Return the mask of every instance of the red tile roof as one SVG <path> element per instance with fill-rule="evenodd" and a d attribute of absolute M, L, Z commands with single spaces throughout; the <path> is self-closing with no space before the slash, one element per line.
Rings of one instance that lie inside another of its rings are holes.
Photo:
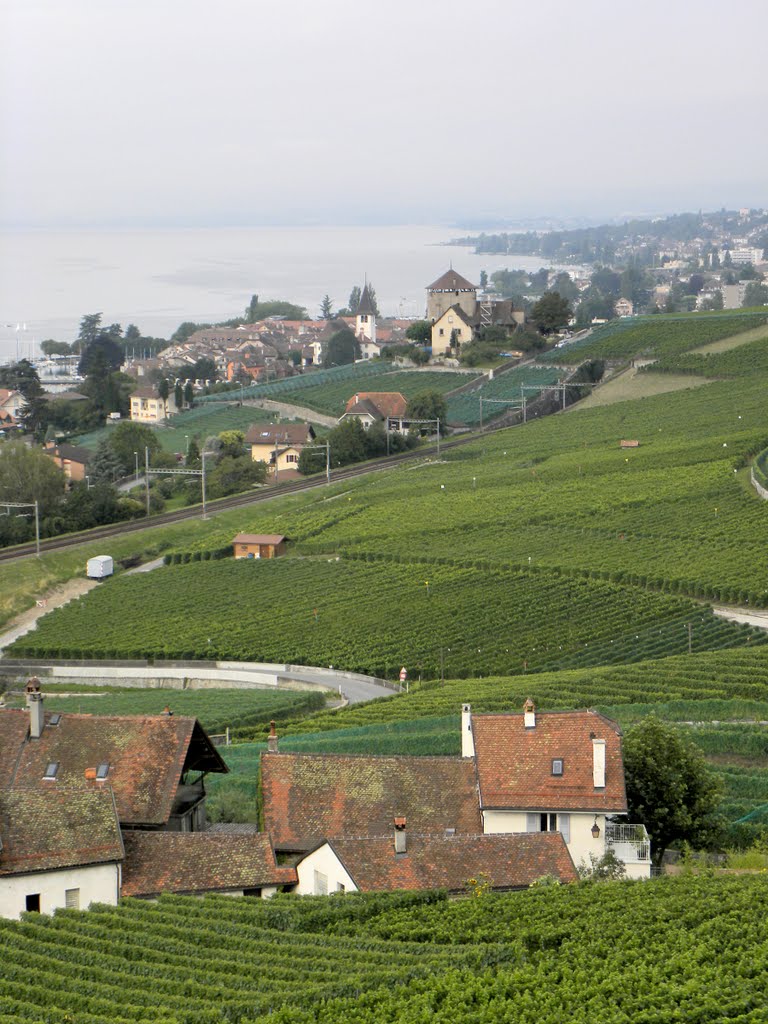
<path fill-rule="evenodd" d="M 469 879 L 484 875 L 493 889 L 508 889 L 526 887 L 543 875 L 551 875 L 563 882 L 577 881 L 578 876 L 562 835 L 554 833 L 454 836 L 408 835 L 405 854 L 395 854 L 393 837 L 377 838 L 332 839 L 328 842 L 360 891 L 381 891 L 444 888 L 454 891 L 466 890 Z"/>
<path fill-rule="evenodd" d="M 523 715 L 473 715 L 471 719 L 482 808 L 558 811 L 618 812 L 627 810 L 620 732 L 617 724 L 592 710 L 535 714 L 535 727 L 525 728 Z M 596 790 L 593 782 L 593 738 L 605 739 L 605 788 Z M 563 774 L 557 777 L 552 774 L 552 759 L 563 759 Z"/>
<path fill-rule="evenodd" d="M 110 765 L 105 783 L 91 782 L 93 789 L 106 785 L 113 789 L 120 822 L 131 825 L 165 825 L 170 815 L 182 776 L 187 770 L 222 772 L 229 770 L 195 718 L 175 716 L 95 716 L 63 713 L 57 726 L 51 726 L 49 714 L 40 739 L 27 739 L 28 714 L 25 710 L 0 710 L 0 739 L 13 738 L 14 746 L 0 745 L 0 778 L 7 777 L 13 785 L 38 784 L 50 762 L 60 763 L 56 779 L 44 784 L 52 788 L 84 784 L 86 769 L 105 763 Z"/>
<path fill-rule="evenodd" d="M 417 831 L 425 833 L 454 828 L 458 833 L 475 834 L 482 831 L 473 764 L 457 758 L 439 757 L 377 757 L 354 755 L 267 754 L 261 758 L 261 779 L 265 828 L 272 836 L 276 849 L 293 850 L 309 849 L 328 836 L 377 835 L 389 834 L 394 815 L 404 815 Z"/>
<path fill-rule="evenodd" d="M 163 892 L 183 893 L 260 888 L 267 886 L 293 885 L 297 881 L 294 867 L 277 867 L 268 834 L 232 835 L 206 832 L 186 833 L 126 831 L 123 836 L 125 847 L 122 895 L 150 897 Z"/>
<path fill-rule="evenodd" d="M 238 533 L 233 540 L 233 544 L 252 544 L 275 545 L 279 544 L 285 540 L 284 535 L 264 534 L 258 534 Z"/>
<path fill-rule="evenodd" d="M 0 793 L 0 876 L 102 863 L 123 860 L 123 849 L 113 796 L 109 789 L 49 787 L 46 783 L 36 786 L 20 787 Z"/>

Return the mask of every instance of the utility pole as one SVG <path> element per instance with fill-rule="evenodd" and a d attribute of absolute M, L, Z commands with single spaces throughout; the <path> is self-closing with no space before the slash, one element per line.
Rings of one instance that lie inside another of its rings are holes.
<path fill-rule="evenodd" d="M 146 507 L 146 516 L 150 517 L 150 499 L 149 476 L 149 451 L 148 446 L 145 446 L 145 485 Z"/>

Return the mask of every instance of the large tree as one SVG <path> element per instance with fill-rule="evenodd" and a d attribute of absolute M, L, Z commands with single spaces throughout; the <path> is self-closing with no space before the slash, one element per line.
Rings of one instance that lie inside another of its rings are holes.
<path fill-rule="evenodd" d="M 0 501 L 5 500 L 20 503 L 32 503 L 37 499 L 41 516 L 50 514 L 57 506 L 63 497 L 66 483 L 64 473 L 55 463 L 52 458 L 39 449 L 30 448 L 20 441 L 11 441 L 3 444 L 0 450 Z"/>
<path fill-rule="evenodd" d="M 625 737 L 623 746 L 627 799 L 630 819 L 645 824 L 651 840 L 653 864 L 660 865 L 665 851 L 672 843 L 685 841 L 696 847 L 706 846 L 716 839 L 721 827 L 717 811 L 721 793 L 719 781 L 709 770 L 701 751 L 672 727 L 651 715 L 629 730 Z"/>
<path fill-rule="evenodd" d="M 41 436 L 47 424 L 46 407 L 46 396 L 35 368 L 26 358 L 16 362 L 0 367 L 0 386 L 17 391 L 24 397 L 25 404 L 20 413 L 20 421 L 24 430 Z"/>
<path fill-rule="evenodd" d="M 161 446 L 153 430 L 148 425 L 126 421 L 110 428 L 109 441 L 111 448 L 118 458 L 125 476 L 135 471 L 135 452 L 138 452 L 139 466 L 144 465 L 145 455 L 145 447 L 149 449 L 150 455 L 160 451 Z"/>
<path fill-rule="evenodd" d="M 329 320 L 333 318 L 333 305 L 332 300 L 328 294 L 326 294 L 321 301 L 320 318 L 323 319 Z"/>
<path fill-rule="evenodd" d="M 447 417 L 447 401 L 441 392 L 433 390 L 424 390 L 413 396 L 408 402 L 407 407 L 406 418 L 416 420 L 440 420 L 440 431 L 444 433 Z"/>
<path fill-rule="evenodd" d="M 571 308 L 567 300 L 555 291 L 545 293 L 537 303 L 531 308 L 531 319 L 541 334 L 546 335 L 556 332 L 568 325 L 572 315 Z"/>
<path fill-rule="evenodd" d="M 353 331 L 344 325 L 331 336 L 326 346 L 323 358 L 323 365 L 325 368 L 353 363 L 360 355 L 360 344 Z"/>
<path fill-rule="evenodd" d="M 410 324 L 406 330 L 406 338 L 418 344 L 427 345 L 431 344 L 431 333 L 432 325 L 430 321 L 426 320 L 418 320 Z"/>

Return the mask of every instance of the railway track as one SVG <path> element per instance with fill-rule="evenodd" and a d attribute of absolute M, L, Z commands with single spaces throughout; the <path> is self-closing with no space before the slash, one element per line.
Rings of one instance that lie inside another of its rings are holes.
<path fill-rule="evenodd" d="M 200 517 L 200 505 L 192 505 L 185 508 L 140 519 L 111 524 L 85 531 L 40 540 L 40 553 L 58 551 L 87 542 L 120 536 Z M 207 510 L 209 517 L 233 509 L 271 500 L 291 494 L 328 486 L 324 475 L 319 475 L 281 485 L 274 489 L 245 494 L 235 495 L 207 502 Z M 437 445 L 380 458 L 374 463 L 340 468 L 332 471 L 332 483 L 364 476 L 436 453 Z M 0 563 L 36 555 L 36 549 L 34 541 L 5 549 L 0 549 Z M 478 434 L 440 442 L 440 453 L 478 440 Z M 495 429 L 489 429 L 486 434 L 494 433 Z"/>

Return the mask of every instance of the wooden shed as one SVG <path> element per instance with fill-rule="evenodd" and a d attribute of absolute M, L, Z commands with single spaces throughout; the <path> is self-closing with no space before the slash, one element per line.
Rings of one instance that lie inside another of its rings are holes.
<path fill-rule="evenodd" d="M 273 558 L 285 554 L 286 546 L 286 538 L 282 535 L 266 535 L 239 533 L 233 540 L 234 555 L 236 559 L 246 558 L 265 559 Z"/>

